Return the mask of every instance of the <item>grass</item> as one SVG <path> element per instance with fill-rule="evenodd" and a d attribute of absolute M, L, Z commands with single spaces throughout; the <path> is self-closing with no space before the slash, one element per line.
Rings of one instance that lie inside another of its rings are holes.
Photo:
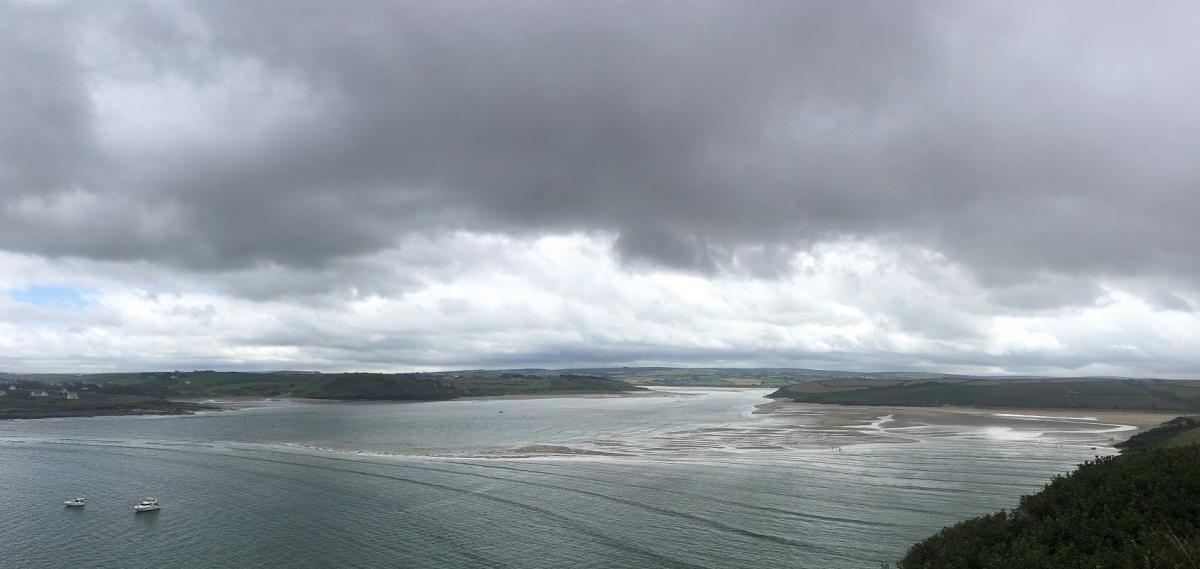
<path fill-rule="evenodd" d="M 1178 434 L 1167 441 L 1165 446 L 1168 448 L 1176 448 L 1200 444 L 1200 426 L 1199 426 Z"/>

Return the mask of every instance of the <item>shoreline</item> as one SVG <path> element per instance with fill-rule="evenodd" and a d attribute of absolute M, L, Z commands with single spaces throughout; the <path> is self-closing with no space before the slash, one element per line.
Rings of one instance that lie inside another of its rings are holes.
<path fill-rule="evenodd" d="M 346 403 L 363 404 L 378 403 L 405 404 L 456 401 L 513 400 L 564 398 L 607 398 L 689 396 L 695 394 L 654 390 L 622 392 L 573 391 L 539 394 L 535 393 L 500 395 L 465 396 L 448 399 L 329 399 L 285 396 L 269 397 L 246 395 L 205 398 L 182 398 L 165 400 L 170 404 L 181 406 L 176 408 L 112 408 L 76 409 L 0 409 L 0 421 L 9 420 L 113 416 L 170 415 L 193 415 L 199 412 L 216 412 L 299 404 L 327 404 Z"/>
<path fill-rule="evenodd" d="M 433 403 L 457 401 L 518 400 L 569 398 L 600 399 L 635 397 L 691 396 L 696 394 L 653 390 L 640 391 L 618 392 L 569 391 L 539 394 L 535 393 L 499 395 L 477 395 L 458 397 L 450 399 L 328 399 L 284 396 L 274 397 L 244 396 L 232 396 L 216 398 L 204 398 L 176 399 L 172 401 L 215 406 L 222 410 L 231 410 L 289 404 L 336 404 L 341 403 L 364 404 L 400 404 Z"/>
<path fill-rule="evenodd" d="M 542 394 L 531 393 L 527 394 L 492 395 L 467 396 L 450 399 L 445 401 L 473 401 L 496 400 L 523 400 L 569 398 L 601 399 L 616 398 L 659 397 L 682 396 L 692 396 L 697 395 L 692 393 L 661 390 L 648 389 L 644 391 L 612 392 L 580 391 L 576 392 L 561 392 Z"/>
<path fill-rule="evenodd" d="M 172 416 L 193 415 L 198 412 L 221 410 L 212 406 L 181 401 L 170 402 L 184 404 L 184 407 L 159 409 L 155 408 L 107 408 L 85 409 L 0 409 L 0 421 L 63 418 L 76 418 L 122 416 Z"/>
<path fill-rule="evenodd" d="M 920 407 L 802 403 L 786 400 L 770 399 L 754 405 L 750 413 L 765 418 L 772 416 L 806 425 L 817 439 L 814 446 L 868 444 L 874 442 L 901 442 L 906 429 L 951 426 L 987 426 L 1016 431 L 1024 429 L 1056 432 L 1066 423 L 1110 428 L 1105 433 L 1091 432 L 1085 437 L 1105 446 L 1111 446 L 1174 418 L 1178 414 L 1164 411 L 1099 410 L 1037 408 L 1002 408 L 963 406 Z M 116 416 L 187 415 L 279 406 L 346 403 L 358 404 L 381 403 L 411 404 L 444 401 L 464 401 L 557 399 L 568 398 L 603 399 L 694 396 L 701 394 L 668 387 L 643 391 L 609 393 L 581 392 L 471 396 L 445 400 L 363 400 L 284 397 L 234 396 L 215 398 L 172 399 L 167 408 L 132 408 L 41 410 L 0 410 L 0 420 L 39 419 Z"/>
<path fill-rule="evenodd" d="M 929 413 L 950 413 L 968 415 L 984 415 L 1001 418 L 1024 419 L 1044 419 L 1091 420 L 1098 423 L 1120 423 L 1140 427 L 1157 425 L 1186 413 L 1181 411 L 1151 410 L 1102 409 L 1018 407 L 954 406 L 855 405 L 830 403 L 799 402 L 788 400 L 772 400 L 755 406 L 754 414 L 769 414 L 784 410 L 791 406 L 817 406 L 815 408 L 853 410 L 898 410 L 914 414 Z"/>

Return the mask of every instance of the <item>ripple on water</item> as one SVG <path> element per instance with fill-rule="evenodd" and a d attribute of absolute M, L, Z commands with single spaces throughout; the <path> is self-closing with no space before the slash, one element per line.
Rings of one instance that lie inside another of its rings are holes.
<path fill-rule="evenodd" d="M 451 405 L 298 405 L 213 414 L 198 420 L 81 419 L 0 424 L 0 509 L 13 515 L 0 516 L 0 556 L 6 566 L 371 567 L 387 566 L 454 567 L 863 567 L 897 559 L 909 544 L 955 520 L 1015 504 L 1016 498 L 1099 452 L 1070 441 L 1103 437 L 1112 426 L 1089 422 L 995 417 L 996 424 L 940 425 L 901 413 L 779 406 L 777 414 L 750 415 L 761 393 L 708 392 L 663 404 L 661 398 L 479 402 Z M 163 511 L 133 515 L 131 504 L 147 493 L 163 500 Z M 62 509 L 63 497 L 83 493 L 90 500 L 86 509 Z"/>

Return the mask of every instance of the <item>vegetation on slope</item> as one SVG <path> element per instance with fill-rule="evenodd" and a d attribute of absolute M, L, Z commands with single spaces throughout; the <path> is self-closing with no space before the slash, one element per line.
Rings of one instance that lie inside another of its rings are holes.
<path fill-rule="evenodd" d="M 463 374 L 447 376 L 430 376 L 426 374 L 323 374 L 307 379 L 292 390 L 291 395 L 303 397 L 335 399 L 377 399 L 444 400 L 460 397 L 513 395 L 588 393 L 614 393 L 644 390 L 620 381 L 598 377 L 571 375 L 535 376 L 512 374 L 494 378 Z"/>
<path fill-rule="evenodd" d="M 0 419 L 8 419 L 137 414 L 186 414 L 209 407 L 185 402 L 170 401 L 154 396 L 104 392 L 95 390 L 81 391 L 81 386 L 74 386 L 71 399 L 60 390 L 44 384 L 23 381 L 21 386 L 14 390 L 8 390 L 7 385 L 0 387 L 6 395 L 0 396 Z M 34 397 L 29 394 L 43 392 L 47 395 Z"/>
<path fill-rule="evenodd" d="M 930 383 L 968 383 L 976 381 L 999 382 L 1023 381 L 1044 382 L 1068 381 L 1079 382 L 1096 381 L 1100 378 L 1073 378 L 1055 379 L 1024 376 L 996 378 L 924 372 L 873 372 L 826 370 L 799 368 L 729 368 L 661 367 L 612 367 L 561 369 L 526 368 L 503 370 L 469 370 L 407 374 L 397 374 L 435 380 L 446 380 L 464 377 L 482 380 L 496 380 L 517 377 L 550 377 L 587 376 L 617 380 L 636 385 L 715 387 L 784 387 L 798 384 L 809 385 L 825 382 L 883 385 Z M 86 375 L 87 380 L 102 383 L 150 378 L 167 378 L 180 372 L 152 373 L 111 373 Z M 79 374 L 21 374 L 22 378 L 55 383 L 81 380 Z M 293 376 L 318 375 L 310 372 L 280 371 L 253 374 L 257 376 L 289 375 Z M 267 377 L 262 388 L 272 390 L 278 379 Z M 0 382 L 19 375 L 0 373 Z M 1115 399 L 1128 394 L 1115 394 Z M 242 377 L 236 383 L 246 383 Z M 213 374 L 227 372 L 203 372 Z"/>
<path fill-rule="evenodd" d="M 65 381 L 55 384 L 27 379 L 11 374 L 0 379 L 0 387 L 5 393 L 0 399 L 0 419 L 147 413 L 166 414 L 187 413 L 206 406 L 174 401 L 180 399 L 204 399 L 241 396 L 258 397 L 286 396 L 324 399 L 387 400 L 446 400 L 468 396 L 613 393 L 644 390 L 639 387 L 608 378 L 576 375 L 477 374 L 468 372 L 421 374 L 404 374 L 280 372 L 259 373 L 199 371 L 57 376 Z M 31 397 L 30 392 L 48 392 L 46 397 Z M 7 391 L 8 386 L 17 387 L 16 391 Z M 67 397 L 64 390 L 73 394 L 72 398 Z"/>
<path fill-rule="evenodd" d="M 365 373 L 322 373 L 289 371 L 269 372 L 236 372 L 194 371 L 190 372 L 157 372 L 68 376 L 70 380 L 50 387 L 89 385 L 96 392 L 164 398 L 187 399 L 239 396 L 275 397 L 284 396 L 336 399 L 446 400 L 464 396 L 563 393 L 613 393 L 643 389 L 614 379 L 581 375 L 530 375 L 514 373 L 474 372 L 403 373 L 397 374 Z M 21 380 L 23 384 L 49 385 L 43 381 Z"/>
<path fill-rule="evenodd" d="M 796 368 L 685 368 L 663 367 L 623 367 L 619 368 L 600 368 L 572 370 L 573 372 L 612 378 L 639 385 L 711 387 L 780 387 L 804 381 L 839 378 L 888 379 L 940 379 L 962 377 L 944 374 L 915 372 L 853 372 Z"/>
<path fill-rule="evenodd" d="M 1010 512 L 1004 511 L 959 523 L 915 545 L 898 565 L 903 569 L 1009 568 L 1052 569 L 1087 568 L 1200 568 L 1200 445 L 1156 449 L 1091 460 L 1069 475 L 1057 477 L 1038 494 L 1023 497 L 1018 507 Z"/>
<path fill-rule="evenodd" d="M 1048 379 L 998 379 L 952 378 L 921 380 L 884 380 L 839 378 L 799 383 L 777 390 L 771 397 L 788 398 L 798 402 L 859 405 L 936 406 L 947 405 L 1022 408 L 1099 409 L 1200 411 L 1200 382 L 1145 379 L 1066 378 Z"/>
<path fill-rule="evenodd" d="M 1186 446 L 1200 442 L 1200 422 L 1197 418 L 1184 416 L 1176 418 L 1152 429 L 1136 434 L 1125 441 L 1114 445 L 1126 452 L 1139 452 L 1159 448 Z"/>

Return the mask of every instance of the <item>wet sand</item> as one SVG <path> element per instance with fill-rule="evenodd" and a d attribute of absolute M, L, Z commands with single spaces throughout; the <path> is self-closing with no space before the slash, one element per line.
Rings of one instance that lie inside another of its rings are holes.
<path fill-rule="evenodd" d="M 450 401 L 489 400 L 532 400 L 541 399 L 564 398 L 606 399 L 617 398 L 644 397 L 665 397 L 694 396 L 698 394 L 681 391 L 670 391 L 659 389 L 653 389 L 644 391 L 612 392 L 608 393 L 588 392 L 561 392 L 542 394 L 521 394 L 459 397 Z"/>
<path fill-rule="evenodd" d="M 971 426 L 988 425 L 1015 420 L 1041 422 L 1088 422 L 1129 425 L 1139 428 L 1149 428 L 1170 420 L 1179 415 L 1179 412 L 1167 412 L 1100 410 L 1034 409 L 954 407 L 853 406 L 796 403 L 775 401 L 756 406 L 755 413 L 774 413 L 817 412 L 813 408 L 820 409 L 819 414 L 831 423 L 845 423 L 869 416 L 893 415 L 895 420 L 947 425 L 966 425 Z"/>
<path fill-rule="evenodd" d="M 929 436 L 959 436 L 1006 440 L 1022 440 L 1045 444 L 1071 444 L 1108 447 L 1133 435 L 1174 418 L 1178 413 L 1132 411 L 1027 409 L 991 409 L 964 407 L 912 407 L 831 405 L 774 401 L 756 406 L 753 413 L 773 416 L 776 423 L 796 430 L 811 439 L 805 446 L 837 447 L 856 444 L 887 442 L 914 442 Z"/>
<path fill-rule="evenodd" d="M 217 398 L 203 398 L 171 399 L 174 401 L 204 405 L 211 407 L 210 411 L 227 411 L 256 408 L 306 404 L 319 404 L 338 403 L 343 401 L 333 400 L 283 397 L 269 398 L 254 396 L 226 396 Z"/>
<path fill-rule="evenodd" d="M 943 437 L 995 441 L 1021 441 L 1027 444 L 1084 446 L 1107 449 L 1137 433 L 1172 419 L 1176 414 L 1132 411 L 1020 409 L 992 409 L 961 407 L 900 407 L 832 405 L 766 400 L 751 411 L 756 420 L 744 423 L 717 425 L 699 425 L 685 429 L 651 432 L 639 437 L 599 438 L 577 448 L 562 446 L 532 446 L 489 453 L 488 457 L 595 455 L 600 456 L 684 454 L 701 449 L 728 449 L 739 452 L 749 451 L 832 450 L 863 444 L 902 444 Z M 699 396 L 701 391 L 660 389 L 627 393 L 531 394 L 462 398 L 458 401 L 517 400 L 575 398 L 600 399 Z M 228 410 L 267 406 L 348 402 L 316 399 L 234 397 L 202 401 Z M 368 404 L 421 403 L 412 401 L 357 401 L 349 403 Z"/>
<path fill-rule="evenodd" d="M 526 400 L 561 398 L 576 398 L 599 399 L 637 397 L 665 397 L 696 396 L 696 393 L 655 389 L 655 390 L 607 393 L 587 392 L 564 392 L 545 394 L 523 394 L 484 396 L 472 396 L 441 400 L 368 400 L 346 399 L 324 399 L 289 397 L 229 396 L 214 398 L 172 399 L 175 401 L 213 406 L 218 410 L 234 410 L 286 405 L 347 403 L 356 404 L 408 404 L 450 401 Z"/>

